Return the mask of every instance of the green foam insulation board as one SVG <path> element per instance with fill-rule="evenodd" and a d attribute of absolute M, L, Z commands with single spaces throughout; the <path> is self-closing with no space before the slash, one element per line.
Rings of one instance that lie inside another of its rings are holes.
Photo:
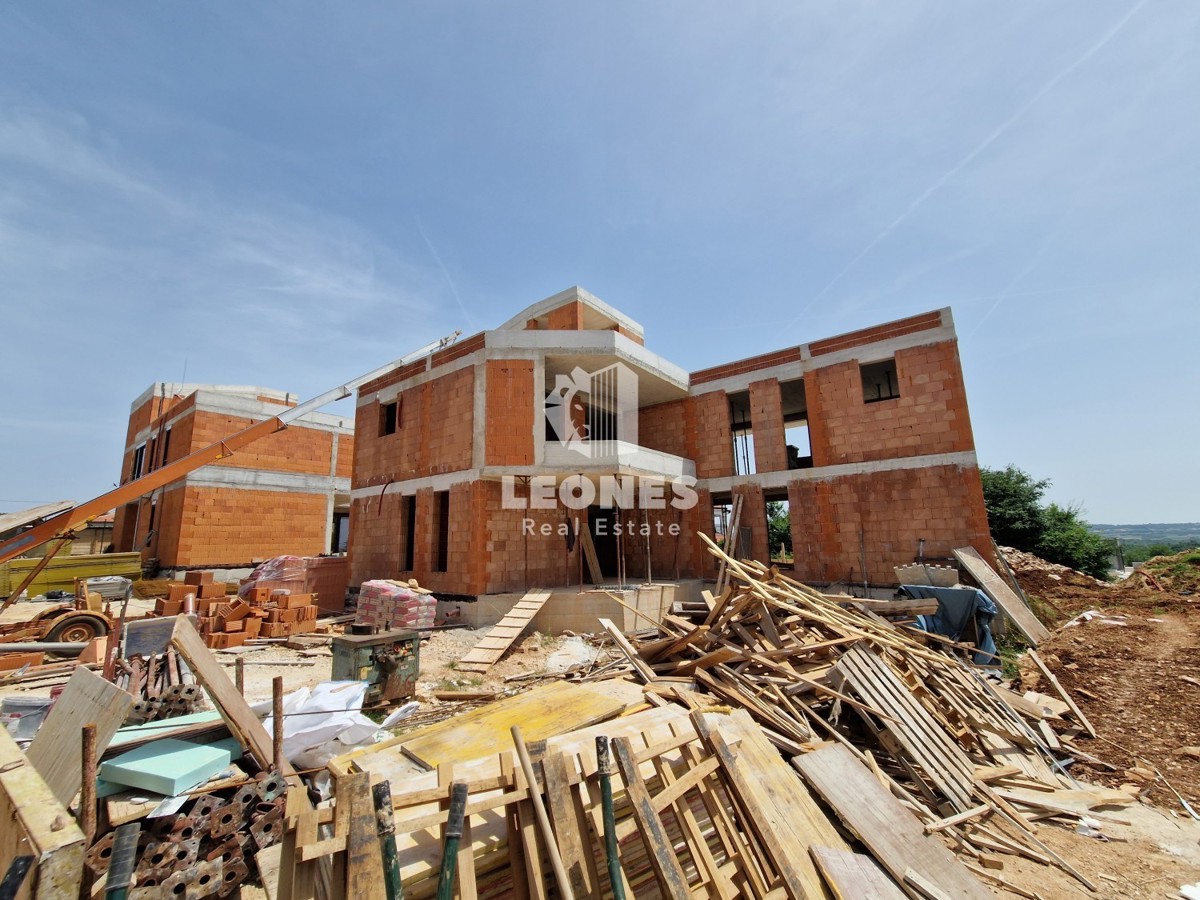
<path fill-rule="evenodd" d="M 191 789 L 230 766 L 232 759 L 230 750 L 226 746 L 199 744 L 173 739 L 162 739 L 145 745 L 102 763 L 99 768 L 99 777 L 109 784 L 118 784 L 172 796 Z"/>

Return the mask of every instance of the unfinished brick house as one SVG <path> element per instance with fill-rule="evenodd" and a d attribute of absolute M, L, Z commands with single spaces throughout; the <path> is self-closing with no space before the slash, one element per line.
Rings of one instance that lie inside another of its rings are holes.
<path fill-rule="evenodd" d="M 116 510 L 113 532 L 116 551 L 140 550 L 145 561 L 156 559 L 162 568 L 238 568 L 279 555 L 311 556 L 344 550 L 348 539 L 350 471 L 353 457 L 353 427 L 340 416 L 313 412 L 295 423 L 248 446 L 221 462 L 203 467 L 147 497 Z M 297 404 L 296 396 L 262 387 L 155 383 L 132 403 L 120 482 L 136 478 Z"/>
<path fill-rule="evenodd" d="M 592 579 L 566 522 L 587 519 L 602 576 L 667 580 L 712 577 L 717 569 L 695 533 L 720 531 L 721 511 L 737 493 L 744 496 L 739 540 L 743 552 L 764 561 L 768 555 L 766 502 L 789 502 L 796 577 L 812 582 L 895 583 L 892 567 L 924 559 L 950 558 L 952 548 L 971 545 L 990 557 L 989 533 L 951 313 L 944 309 L 688 374 L 645 348 L 641 325 L 581 289 L 575 287 L 528 308 L 495 330 L 480 333 L 359 388 L 352 500 L 351 584 L 374 578 L 415 578 L 436 592 L 471 596 L 577 584 Z M 559 494 L 549 509 L 534 509 L 531 494 L 546 495 L 544 480 L 555 483 L 587 481 L 600 487 L 586 511 L 565 507 Z M 552 413 L 565 415 L 591 445 L 585 455 L 552 426 Z M 692 502 L 668 483 L 666 508 L 640 508 L 671 480 L 694 483 Z M 617 370 L 636 381 L 636 412 L 620 406 Z M 632 503 L 604 495 L 603 480 L 633 483 Z M 576 385 L 565 410 L 553 408 L 563 384 Z"/>

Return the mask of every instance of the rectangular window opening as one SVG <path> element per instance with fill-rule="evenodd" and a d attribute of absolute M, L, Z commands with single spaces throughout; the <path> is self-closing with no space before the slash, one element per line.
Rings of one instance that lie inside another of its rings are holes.
<path fill-rule="evenodd" d="M 448 568 L 449 542 L 449 525 L 450 491 L 440 491 L 435 493 L 435 513 L 437 529 L 436 533 L 437 541 L 435 549 L 433 571 L 438 572 L 446 572 Z"/>
<path fill-rule="evenodd" d="M 796 424 L 785 424 L 785 440 L 788 464 L 788 469 L 805 469 L 813 467 L 810 433 L 808 423 L 804 421 Z"/>
<path fill-rule="evenodd" d="M 134 480 L 141 477 L 143 473 L 145 458 L 146 446 L 143 444 L 136 448 L 133 455 L 130 476 L 130 480 Z"/>
<path fill-rule="evenodd" d="M 864 403 L 871 403 L 898 398 L 900 396 L 895 358 L 881 362 L 868 364 L 860 366 Z"/>
<path fill-rule="evenodd" d="M 171 431 L 171 427 L 168 426 L 165 430 L 163 438 L 161 456 L 161 465 L 166 465 L 168 461 L 168 456 L 170 447 Z"/>
<path fill-rule="evenodd" d="M 415 495 L 402 496 L 401 517 L 401 529 L 403 537 L 401 563 L 400 570 L 406 572 L 412 571 L 415 546 L 415 515 L 416 499 Z"/>
<path fill-rule="evenodd" d="M 400 411 L 399 400 L 388 403 L 382 403 L 380 406 L 380 426 L 379 435 L 384 436 L 394 434 L 398 429 L 400 422 Z"/>
<path fill-rule="evenodd" d="M 734 474 L 738 476 L 756 474 L 756 468 L 752 422 L 750 412 L 749 391 L 741 391 L 728 394 L 730 422 L 733 444 Z"/>

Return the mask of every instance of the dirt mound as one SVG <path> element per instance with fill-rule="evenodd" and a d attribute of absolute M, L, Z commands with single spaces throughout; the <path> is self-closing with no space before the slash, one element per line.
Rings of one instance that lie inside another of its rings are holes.
<path fill-rule="evenodd" d="M 1200 547 L 1173 555 L 1155 557 L 1149 560 L 1129 578 L 1139 580 L 1151 587 L 1188 595 L 1200 592 Z"/>
<path fill-rule="evenodd" d="M 1200 592 L 1180 591 L 1166 586 L 1188 581 L 1183 580 L 1189 575 L 1200 581 L 1200 551 L 1190 552 L 1198 561 L 1195 565 L 1182 559 L 1188 553 L 1155 559 L 1174 561 L 1167 565 L 1150 569 L 1153 581 L 1133 576 L 1122 581 L 1104 582 L 1064 566 L 1048 562 L 1034 555 L 1002 546 L 1001 551 L 1022 589 L 1029 597 L 1036 614 L 1050 627 L 1062 624 L 1087 609 L 1097 609 L 1106 613 L 1129 613 L 1141 616 L 1178 612 L 1200 612 Z M 1164 573 L 1164 579 L 1159 579 L 1157 573 Z"/>

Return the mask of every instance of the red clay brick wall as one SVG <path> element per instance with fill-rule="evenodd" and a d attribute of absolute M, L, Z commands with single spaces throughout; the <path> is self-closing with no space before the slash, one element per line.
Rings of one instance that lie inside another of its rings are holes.
<path fill-rule="evenodd" d="M 172 545 L 165 542 L 170 512 L 165 511 L 161 561 L 163 565 L 205 566 L 253 562 L 284 554 L 304 556 L 317 555 L 327 551 L 326 525 L 327 501 L 325 495 L 239 489 L 186 487 L 165 493 L 168 502 L 176 495 L 182 500 L 181 518 L 175 559 L 169 559 Z"/>
<path fill-rule="evenodd" d="M 864 537 L 868 579 L 875 583 L 895 583 L 892 568 L 915 560 L 920 539 L 925 538 L 925 557 L 950 557 L 955 547 L 973 546 L 990 559 L 992 553 L 979 473 L 976 467 L 943 466 L 865 474 L 824 480 L 796 480 L 789 485 L 790 512 L 797 578 L 821 582 L 844 580 L 852 570 L 851 581 L 863 580 L 860 547 L 860 527 Z"/>
<path fill-rule="evenodd" d="M 805 377 L 814 465 L 821 466 L 901 457 L 973 450 L 973 441 L 956 344 L 952 341 L 898 351 L 895 358 L 900 397 L 864 404 L 859 362 L 853 360 L 807 372 Z"/>
<path fill-rule="evenodd" d="M 532 465 L 534 461 L 534 365 L 532 360 L 488 360 L 486 372 L 486 397 L 485 464 L 495 466 L 518 465 Z"/>
<path fill-rule="evenodd" d="M 546 330 L 578 330 L 582 329 L 583 312 L 584 308 L 582 303 L 578 301 L 570 301 L 554 309 L 547 313 L 546 317 L 547 321 Z"/>
<path fill-rule="evenodd" d="M 562 510 L 524 510 L 503 508 L 501 484 L 488 482 L 481 484 L 483 511 L 487 526 L 485 547 L 487 563 L 486 593 L 526 590 L 530 587 L 547 587 L 577 584 L 579 577 L 578 555 L 581 551 L 577 541 L 574 551 L 567 554 L 565 538 L 557 533 L 557 529 L 566 520 Z M 534 522 L 534 535 L 525 535 L 521 520 L 527 517 Z M 551 526 L 552 535 L 542 536 L 539 530 L 543 522 Z M 581 513 L 582 521 L 586 524 L 586 513 Z M 524 491 L 517 489 L 518 495 L 524 495 Z"/>
<path fill-rule="evenodd" d="M 780 385 L 776 378 L 761 381 L 753 382 L 749 385 L 749 397 L 756 469 L 757 473 L 787 470 L 787 455 Z"/>
<path fill-rule="evenodd" d="M 269 434 L 239 450 L 230 457 L 214 464 L 239 468 L 252 468 L 291 473 L 328 475 L 330 471 L 333 432 L 293 425 L 285 429 Z M 191 445 L 193 450 L 206 446 L 254 424 L 255 420 L 199 410 L 192 417 Z M 171 442 L 174 449 L 178 437 L 173 430 Z"/>
<path fill-rule="evenodd" d="M 695 462 L 697 479 L 729 476 L 734 473 L 732 439 L 728 398 L 724 391 L 714 391 L 687 398 L 686 440 L 687 453 L 683 454 Z"/>
<path fill-rule="evenodd" d="M 685 400 L 678 400 L 639 409 L 639 421 L 638 442 L 641 446 L 682 457 L 687 456 L 686 421 Z"/>
<path fill-rule="evenodd" d="M 337 437 L 337 452 L 336 477 L 350 478 L 353 470 L 354 436 L 340 433 Z"/>
<path fill-rule="evenodd" d="M 398 428 L 392 435 L 380 435 L 380 415 L 378 402 L 358 407 L 355 424 L 353 482 L 355 487 L 427 476 L 470 468 L 473 438 L 474 369 L 467 367 L 401 392 Z"/>
<path fill-rule="evenodd" d="M 350 562 L 350 585 L 356 587 L 366 580 L 403 578 L 400 567 L 404 543 L 404 535 L 401 528 L 401 495 L 389 494 L 382 497 L 376 496 L 354 499 L 351 504 L 351 538 L 348 554 Z"/>

